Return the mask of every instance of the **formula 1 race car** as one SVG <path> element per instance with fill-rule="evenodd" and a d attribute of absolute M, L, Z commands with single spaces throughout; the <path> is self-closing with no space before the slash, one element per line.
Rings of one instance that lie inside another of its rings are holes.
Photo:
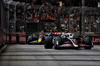
<path fill-rule="evenodd" d="M 28 36 L 27 41 L 28 44 L 43 44 L 45 41 L 45 36 L 41 34 L 37 35 L 32 35 Z"/>
<path fill-rule="evenodd" d="M 44 44 L 45 42 L 45 40 L 46 36 L 50 36 L 52 34 L 50 33 L 42 33 L 44 34 L 40 33 L 36 33 L 38 34 L 29 35 L 27 39 L 27 43 L 30 44 Z"/>
<path fill-rule="evenodd" d="M 54 47 L 55 49 L 66 48 L 75 48 L 80 49 L 78 48 L 84 47 L 84 49 L 91 49 L 93 47 L 93 43 L 91 41 L 91 36 L 85 36 L 82 38 L 79 36 L 74 36 L 74 34 L 70 33 L 65 33 L 65 34 L 58 36 L 55 37 L 51 36 L 46 37 L 44 46 L 46 50 L 47 49 L 49 48 L 50 49 Z"/>

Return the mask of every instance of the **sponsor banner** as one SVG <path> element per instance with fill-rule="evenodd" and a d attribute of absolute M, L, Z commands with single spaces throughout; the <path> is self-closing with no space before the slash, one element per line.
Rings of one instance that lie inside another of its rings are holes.
<path fill-rule="evenodd" d="M 26 44 L 26 35 L 24 34 L 19 34 L 19 43 L 23 43 Z"/>
<path fill-rule="evenodd" d="M 5 43 L 9 43 L 10 39 L 9 41 L 10 38 L 8 33 L 7 35 L 7 42 Z"/>
<path fill-rule="evenodd" d="M 92 40 L 93 44 L 100 44 L 100 36 L 92 36 Z"/>
<path fill-rule="evenodd" d="M 11 34 L 11 43 L 16 43 L 16 34 Z"/>
<path fill-rule="evenodd" d="M 100 45 L 100 36 L 92 36 L 92 39 L 91 39 L 94 45 L 95 44 Z M 84 36 L 81 36 L 81 38 L 82 40 Z"/>
<path fill-rule="evenodd" d="M 3 31 L 3 42 L 6 43 L 6 35 Z"/>

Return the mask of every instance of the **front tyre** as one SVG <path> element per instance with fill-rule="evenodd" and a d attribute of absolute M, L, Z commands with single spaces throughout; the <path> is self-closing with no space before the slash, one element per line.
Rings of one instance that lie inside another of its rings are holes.
<path fill-rule="evenodd" d="M 52 42 L 52 38 L 53 37 L 49 36 L 45 38 L 45 44 L 44 45 L 45 49 L 52 49 L 53 46 Z"/>

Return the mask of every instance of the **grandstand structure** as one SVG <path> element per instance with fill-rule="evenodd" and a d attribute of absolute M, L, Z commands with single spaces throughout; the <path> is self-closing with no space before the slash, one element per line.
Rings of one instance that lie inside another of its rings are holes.
<path fill-rule="evenodd" d="M 50 0 L 32 0 L 1 0 L 2 1 L 1 10 L 1 14 L 4 16 L 1 16 L 1 20 L 0 25 L 7 33 L 23 33 L 28 34 L 38 32 L 42 32 L 40 31 L 47 32 L 71 32 L 77 34 L 83 34 L 81 35 L 88 34 L 92 34 L 96 35 L 100 34 L 100 7 L 98 7 L 100 1 L 98 0 Z"/>

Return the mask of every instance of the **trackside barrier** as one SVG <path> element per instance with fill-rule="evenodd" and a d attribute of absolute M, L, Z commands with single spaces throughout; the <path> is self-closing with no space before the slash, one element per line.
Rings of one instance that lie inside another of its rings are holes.
<path fill-rule="evenodd" d="M 9 44 L 10 42 L 10 37 L 8 33 L 6 36 L 6 43 Z"/>
<path fill-rule="evenodd" d="M 7 35 L 5 33 L 3 33 L 3 42 L 5 42 L 5 40 L 6 40 L 6 43 L 13 43 L 13 44 L 19 43 L 19 44 L 26 44 L 27 42 L 28 35 L 25 34 L 8 34 Z M 100 36 L 92 36 L 92 39 L 91 39 L 94 45 L 100 45 Z M 57 34 L 57 35 L 62 33 L 56 32 L 56 33 L 52 33 L 52 34 Z M 1 39 L 2 39 L 2 37 L 0 37 L 0 42 L 2 42 Z M 81 36 L 82 39 L 84 36 Z M 7 39 L 7 40 L 6 40 Z"/>
<path fill-rule="evenodd" d="M 3 33 L 1 32 L 3 32 L 0 28 L 0 46 L 1 46 L 3 41 L 2 40 L 3 36 L 2 35 Z"/>
<path fill-rule="evenodd" d="M 6 34 L 7 33 L 3 32 L 3 43 L 6 43 Z"/>
<path fill-rule="evenodd" d="M 100 36 L 91 36 L 92 39 L 91 39 L 94 45 L 100 45 Z M 84 36 L 81 36 L 82 39 Z"/>
<path fill-rule="evenodd" d="M 17 44 L 15 43 L 17 43 L 16 34 L 11 34 L 11 43 Z"/>
<path fill-rule="evenodd" d="M 19 34 L 19 43 L 27 44 L 26 43 L 26 34 Z"/>
<path fill-rule="evenodd" d="M 16 43 L 19 44 L 19 34 L 16 34 Z"/>
<path fill-rule="evenodd" d="M 92 40 L 93 44 L 100 45 L 100 36 L 92 36 Z"/>

